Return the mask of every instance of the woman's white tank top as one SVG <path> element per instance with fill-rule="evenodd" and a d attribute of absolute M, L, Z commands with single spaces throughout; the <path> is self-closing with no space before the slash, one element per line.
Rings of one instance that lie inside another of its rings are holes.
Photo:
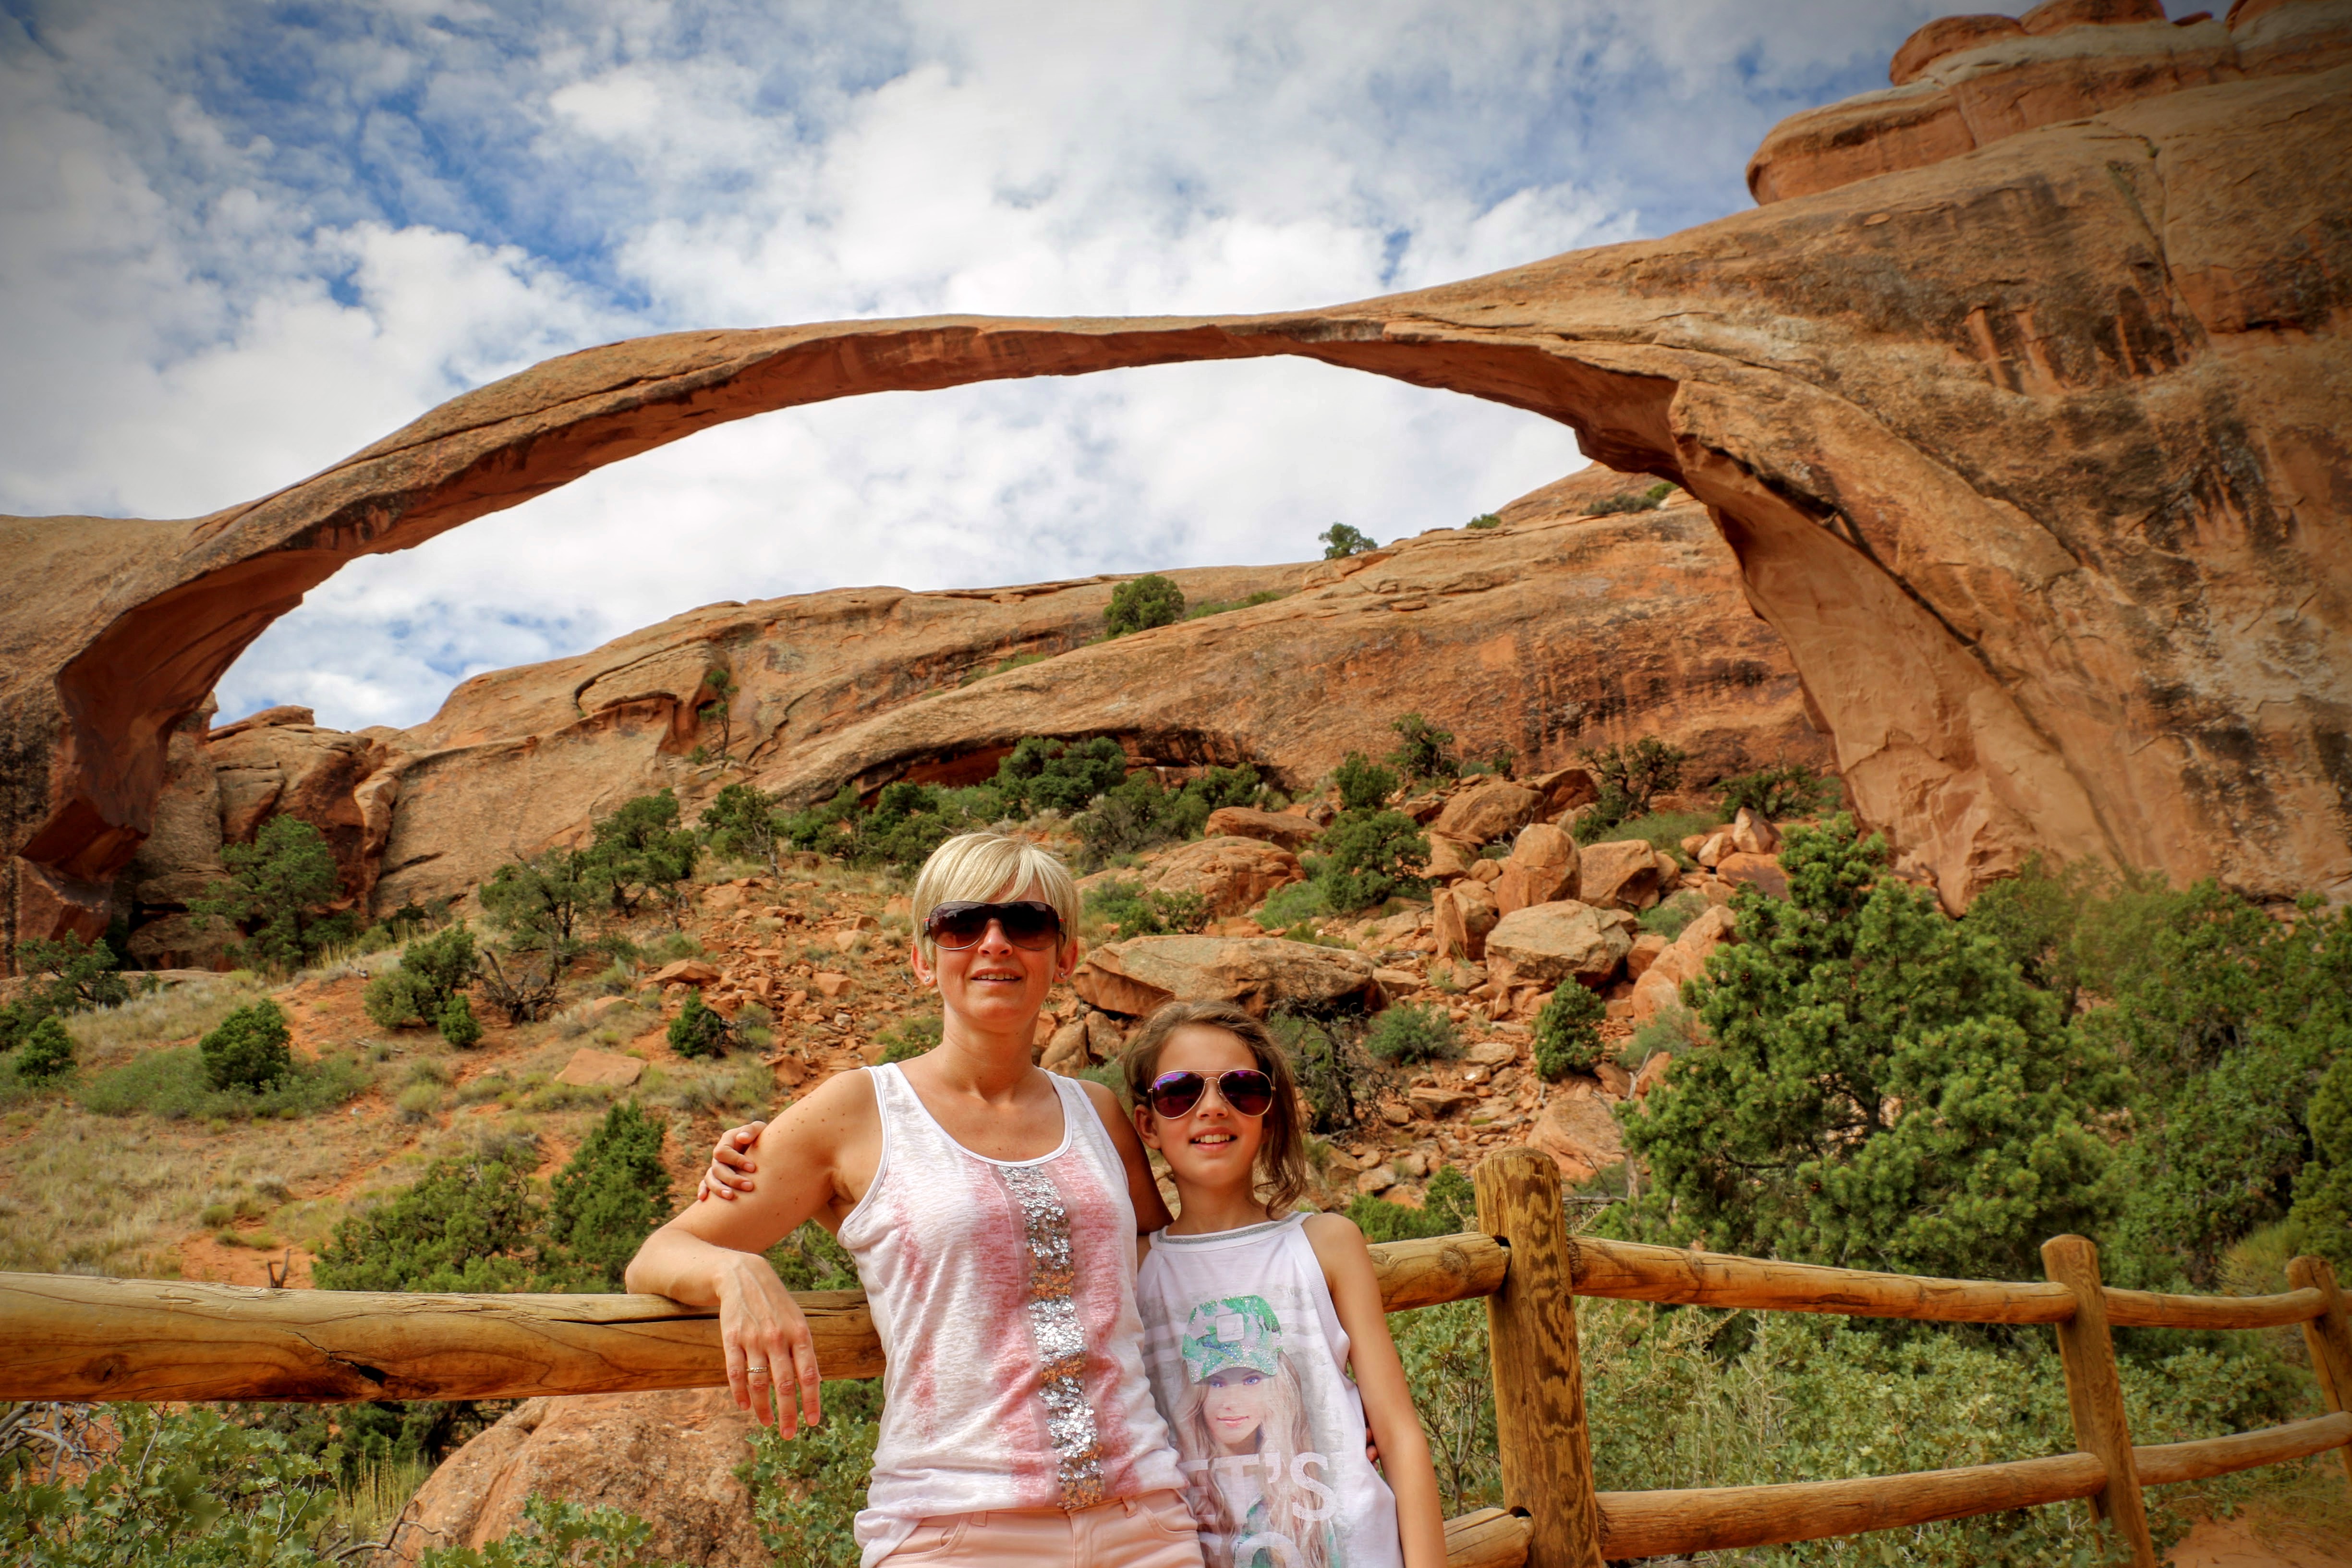
<path fill-rule="evenodd" d="M 1183 1485 L 1145 1374 L 1134 1289 L 1137 1230 L 1122 1162 L 1080 1084 L 1056 1076 L 1065 1134 L 1053 1153 L 1021 1163 L 987 1159 L 958 1144 L 932 1117 L 895 1063 L 871 1069 L 882 1129 L 882 1156 L 871 1187 L 841 1225 L 838 1237 L 854 1258 L 887 1358 L 879 1440 L 866 1508 L 854 1523 L 864 1568 L 872 1568 L 928 1517 L 993 1510 L 1076 1509 Z"/>
<path fill-rule="evenodd" d="M 1187 1494 L 1212 1568 L 1402 1568 L 1402 1552 L 1393 1491 L 1364 1455 L 1366 1426 L 1360 1394 L 1344 1372 L 1350 1346 L 1299 1213 L 1265 1224 L 1196 1237 L 1155 1233 L 1137 1284 L 1153 1393 L 1171 1427 L 1187 1481 Z"/>

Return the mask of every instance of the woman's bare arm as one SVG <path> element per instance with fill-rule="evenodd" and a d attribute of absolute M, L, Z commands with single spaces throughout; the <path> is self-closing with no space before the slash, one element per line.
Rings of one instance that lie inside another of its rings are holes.
<path fill-rule="evenodd" d="M 789 1376 L 799 1385 L 801 1420 L 814 1426 L 819 1418 L 819 1370 L 805 1320 L 761 1254 L 811 1216 L 829 1218 L 844 1195 L 844 1153 L 878 1142 L 878 1117 L 871 1087 L 863 1072 L 834 1078 L 768 1125 L 756 1146 L 765 1179 L 731 1204 L 701 1198 L 647 1238 L 625 1271 L 628 1289 L 719 1310 L 728 1377 L 739 1407 L 751 1410 L 762 1426 L 771 1423 L 769 1391 Z M 778 1399 L 772 1419 L 781 1427 L 789 1399 Z M 765 1371 L 756 1389 L 750 1373 L 755 1367 Z"/>
<path fill-rule="evenodd" d="M 1349 1360 L 1372 1437 L 1377 1443 L 1385 1474 L 1395 1495 L 1405 1568 L 1442 1568 L 1445 1559 L 1443 1509 L 1426 1436 L 1412 1406 L 1409 1385 L 1389 1330 L 1368 1247 L 1357 1226 L 1341 1215 L 1316 1215 L 1306 1220 L 1306 1234 L 1321 1265 L 1339 1318 L 1350 1341 Z"/>
<path fill-rule="evenodd" d="M 1146 1150 L 1127 1116 L 1116 1092 L 1107 1086 L 1091 1080 L 1079 1080 L 1119 1155 L 1126 1173 L 1131 1203 L 1134 1208 L 1139 1235 L 1147 1236 L 1166 1226 L 1172 1219 L 1152 1173 Z"/>

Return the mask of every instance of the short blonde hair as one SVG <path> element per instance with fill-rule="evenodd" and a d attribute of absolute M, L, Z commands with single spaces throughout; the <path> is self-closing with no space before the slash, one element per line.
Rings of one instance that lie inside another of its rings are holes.
<path fill-rule="evenodd" d="M 988 829 L 950 837 L 931 853 L 917 876 L 911 900 L 916 942 L 927 963 L 937 963 L 937 947 L 923 929 L 929 913 L 942 903 L 994 900 L 1002 889 L 1008 898 L 1026 894 L 1053 905 L 1060 918 L 1063 943 L 1076 940 L 1080 901 L 1074 878 L 1059 858 L 1042 846 Z"/>

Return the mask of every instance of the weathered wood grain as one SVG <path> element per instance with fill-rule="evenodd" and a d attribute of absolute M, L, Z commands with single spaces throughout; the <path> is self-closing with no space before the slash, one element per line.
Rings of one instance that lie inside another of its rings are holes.
<path fill-rule="evenodd" d="M 1445 1521 L 1446 1568 L 1518 1568 L 1528 1561 L 1530 1526 L 1528 1521 L 1498 1508 L 1488 1508 Z"/>
<path fill-rule="evenodd" d="M 2317 1293 L 2321 1299 L 2321 1311 L 2304 1324 L 2305 1343 L 2327 1407 L 2332 1414 L 2352 1408 L 2352 1329 L 2347 1329 L 2347 1310 L 2330 1261 L 2318 1257 L 2302 1256 L 2290 1260 L 2287 1276 L 2294 1286 Z M 2348 1486 L 2352 1486 L 2352 1447 L 2341 1454 Z"/>
<path fill-rule="evenodd" d="M 2135 1464 L 2142 1487 L 2201 1479 L 2258 1467 L 2292 1461 L 2352 1445 L 2352 1413 L 2338 1413 L 2251 1432 L 2178 1444 L 2136 1447 Z"/>
<path fill-rule="evenodd" d="M 2321 1293 L 2308 1289 L 2257 1297 L 2202 1297 L 2106 1288 L 2105 1293 L 2110 1327 L 2157 1327 L 2185 1330 L 2257 1330 L 2306 1323 L 2324 1310 Z"/>
<path fill-rule="evenodd" d="M 1815 1312 L 1931 1321 L 2030 1324 L 2061 1322 L 2074 1315 L 2072 1293 L 2050 1283 L 1952 1280 L 1765 1260 L 1580 1237 L 1573 1242 L 1577 1294 L 1714 1307 Z"/>
<path fill-rule="evenodd" d="M 1490 1154 L 1475 1171 L 1479 1226 L 1507 1247 L 1511 1262 L 1500 1289 L 1487 1298 L 1499 1456 L 1507 1505 L 1529 1520 L 1528 1563 L 1534 1568 L 1603 1568 L 1567 1236 L 1558 1167 L 1547 1153 L 1516 1147 Z"/>
<path fill-rule="evenodd" d="M 1462 1300 L 1491 1296 L 1502 1286 L 1510 1255 L 1493 1237 L 1472 1232 L 1431 1238 L 1377 1244 L 1370 1248 L 1385 1310 L 1392 1312 Z"/>
<path fill-rule="evenodd" d="M 2105 1485 L 2106 1467 L 2095 1456 L 2078 1453 L 2025 1461 L 1859 1479 L 1756 1487 L 1601 1493 L 1603 1552 L 1610 1560 L 1723 1551 L 1887 1530 L 2091 1496 Z"/>
<path fill-rule="evenodd" d="M 724 1382 L 717 1316 L 654 1296 L 404 1294 L 266 1289 L 216 1285 L 0 1273 L 0 1397 L 115 1401 L 244 1399 L 331 1403 L 385 1399 L 481 1399 L 716 1385 Z M 1508 1255 L 1491 1237 L 1465 1235 L 1374 1246 L 1374 1266 L 1391 1311 L 1492 1293 L 1503 1279 Z M 800 1293 L 825 1378 L 878 1376 L 884 1359 L 861 1291 Z"/>
<path fill-rule="evenodd" d="M 2093 1499 L 2094 1510 L 2126 1546 L 2135 1568 L 2158 1568 L 2158 1559 L 2147 1523 L 2125 1410 L 2095 1245 L 2080 1236 L 2061 1236 L 2045 1242 L 2040 1251 L 2051 1279 L 2074 1292 L 2077 1308 L 2071 1321 L 2055 1326 L 2078 1449 L 2099 1457 L 2106 1471 L 2106 1483 Z"/>

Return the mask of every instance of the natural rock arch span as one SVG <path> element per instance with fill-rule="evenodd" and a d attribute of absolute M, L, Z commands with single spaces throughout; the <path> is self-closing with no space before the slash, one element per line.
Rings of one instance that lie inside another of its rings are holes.
<path fill-rule="evenodd" d="M 1863 815 L 1931 868 L 1954 905 L 2035 850 L 2221 877 L 2255 893 L 2352 889 L 2352 466 L 2342 320 L 2352 271 L 2352 221 L 2336 170 L 2352 142 L 2352 69 L 2190 89 L 1651 241 L 1584 251 L 1459 284 L 1318 310 L 1247 317 L 1040 321 L 949 318 L 664 335 L 570 354 L 456 399 L 323 473 L 257 501 L 194 521 L 0 520 L 15 603 L 0 638 L 9 937 L 102 923 L 108 883 L 148 831 L 168 732 L 268 623 L 352 557 L 404 547 L 712 424 L 838 396 L 1198 360 L 1295 355 L 1503 402 L 1570 424 L 1598 461 L 1673 478 L 1707 504 L 1738 559 L 1750 600 L 1787 642 Z"/>

